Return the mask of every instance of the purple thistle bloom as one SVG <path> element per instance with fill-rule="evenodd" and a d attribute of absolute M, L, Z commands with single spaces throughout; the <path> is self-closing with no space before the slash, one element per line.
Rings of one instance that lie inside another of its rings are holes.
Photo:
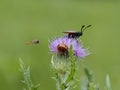
<path fill-rule="evenodd" d="M 72 44 L 72 46 L 74 54 L 74 56 L 82 58 L 86 57 L 89 53 L 85 51 L 87 50 L 83 48 L 82 47 L 82 46 L 79 41 L 75 39 L 69 38 L 66 36 L 64 37 L 62 37 L 54 39 L 52 41 L 50 44 L 49 48 L 51 52 L 54 52 L 61 56 L 61 55 L 65 55 L 69 56 L 69 49 Z"/>

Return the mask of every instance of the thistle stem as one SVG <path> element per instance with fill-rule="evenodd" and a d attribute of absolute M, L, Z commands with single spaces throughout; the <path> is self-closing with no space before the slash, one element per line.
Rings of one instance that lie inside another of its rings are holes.
<path fill-rule="evenodd" d="M 75 59 L 73 54 L 72 45 L 70 48 L 70 56 L 71 68 L 70 74 L 68 76 L 66 80 L 62 85 L 61 88 L 62 86 L 62 90 L 66 90 L 64 89 L 68 88 L 68 83 L 72 80 L 73 80 L 75 72 Z"/>

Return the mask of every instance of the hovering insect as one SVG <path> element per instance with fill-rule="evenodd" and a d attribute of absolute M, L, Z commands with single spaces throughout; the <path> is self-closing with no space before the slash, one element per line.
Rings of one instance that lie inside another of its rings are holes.
<path fill-rule="evenodd" d="M 83 31 L 87 28 L 92 26 L 91 25 L 85 26 L 84 24 L 81 28 L 81 31 L 75 32 L 77 31 L 70 31 L 62 32 L 68 34 L 68 38 L 78 39 L 79 37 L 83 35 Z"/>
<path fill-rule="evenodd" d="M 36 44 L 36 45 L 40 43 L 40 41 L 38 40 L 34 40 L 26 42 L 26 44 L 31 45 L 32 44 Z"/>

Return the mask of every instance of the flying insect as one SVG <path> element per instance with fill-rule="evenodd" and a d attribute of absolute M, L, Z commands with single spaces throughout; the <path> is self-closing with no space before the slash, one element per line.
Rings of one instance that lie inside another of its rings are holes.
<path fill-rule="evenodd" d="M 40 43 L 40 41 L 36 39 L 37 40 L 34 40 L 26 42 L 27 45 L 30 45 L 35 44 L 36 45 Z"/>

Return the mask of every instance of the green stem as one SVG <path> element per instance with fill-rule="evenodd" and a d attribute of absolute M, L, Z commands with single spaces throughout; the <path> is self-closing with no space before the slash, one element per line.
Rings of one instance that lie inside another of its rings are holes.
<path fill-rule="evenodd" d="M 71 67 L 71 71 L 66 81 L 66 83 L 70 82 L 72 79 L 73 81 L 73 79 L 75 72 L 75 59 L 73 54 L 72 45 L 70 48 L 70 55 Z"/>
<path fill-rule="evenodd" d="M 70 57 L 71 65 L 71 69 L 70 74 L 69 74 L 67 79 L 66 80 L 62 85 L 62 90 L 66 90 L 64 89 L 68 88 L 68 84 L 72 79 L 73 81 L 73 79 L 75 72 L 75 59 L 73 54 L 72 45 L 70 48 Z"/>

